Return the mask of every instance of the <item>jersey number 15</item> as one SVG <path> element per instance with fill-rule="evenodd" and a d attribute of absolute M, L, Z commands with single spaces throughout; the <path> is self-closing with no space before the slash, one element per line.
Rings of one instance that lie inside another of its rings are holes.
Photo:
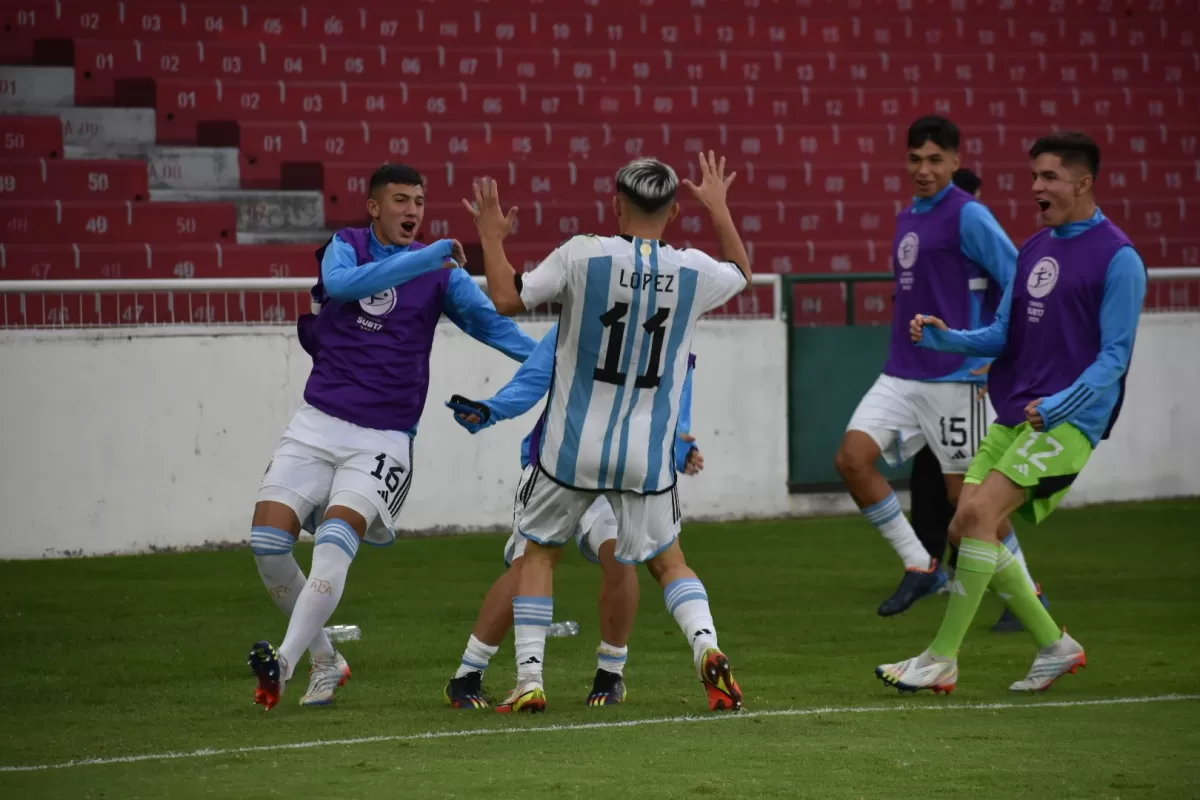
<path fill-rule="evenodd" d="M 624 320 L 629 310 L 629 303 L 617 302 L 613 307 L 600 316 L 601 323 L 610 330 L 608 344 L 603 365 L 594 370 L 594 380 L 615 385 L 624 385 L 627 377 L 619 368 L 627 325 Z M 639 389 L 655 389 L 660 383 L 661 356 L 666 334 L 666 324 L 671 310 L 667 308 L 659 308 L 642 326 L 647 336 L 651 336 L 649 361 L 646 365 L 645 373 L 636 377 L 634 385 Z"/>

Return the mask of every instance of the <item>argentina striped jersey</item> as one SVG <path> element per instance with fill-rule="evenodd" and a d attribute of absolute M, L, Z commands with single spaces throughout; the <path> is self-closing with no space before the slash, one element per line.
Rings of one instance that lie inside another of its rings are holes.
<path fill-rule="evenodd" d="M 564 243 L 532 271 L 523 275 L 521 297 L 526 309 L 556 301 L 561 304 L 554 373 L 537 460 L 541 470 L 559 483 L 572 488 L 652 494 L 667 491 L 675 485 L 673 446 L 681 396 L 696 320 L 704 313 L 722 305 L 745 288 L 747 280 L 735 264 L 717 261 L 697 249 L 678 250 L 661 242 L 630 237 L 577 236 Z"/>

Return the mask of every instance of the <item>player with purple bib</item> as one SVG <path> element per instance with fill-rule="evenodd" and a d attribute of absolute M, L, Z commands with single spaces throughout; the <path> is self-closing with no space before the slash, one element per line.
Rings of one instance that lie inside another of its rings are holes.
<path fill-rule="evenodd" d="M 881 617 L 902 613 L 919 599 L 937 591 L 946 580 L 940 552 L 928 553 L 903 513 L 899 499 L 876 465 L 881 456 L 892 466 L 900 466 L 928 446 L 940 464 L 951 504 L 957 501 L 965 474 L 983 436 L 991 413 L 987 400 L 979 395 L 988 359 L 920 349 L 909 340 L 907 326 L 914 313 L 936 313 L 957 327 L 972 328 L 987 324 L 1015 271 L 1016 248 L 987 208 L 951 182 L 959 163 L 960 132 L 949 119 L 933 116 L 920 118 L 910 126 L 907 139 L 907 166 L 914 193 L 914 201 L 897 216 L 894 246 L 896 282 L 891 347 L 883 372 L 855 409 L 834 464 L 859 508 L 892 546 L 906 570 L 896 590 L 877 609 Z"/>
<path fill-rule="evenodd" d="M 412 483 L 412 447 L 429 386 L 429 359 L 436 327 L 443 314 L 474 338 L 522 362 L 537 344 L 511 320 L 501 315 L 464 269 L 453 269 L 466 261 L 458 241 L 440 240 L 427 247 L 414 240 L 424 215 L 424 177 L 404 165 L 385 165 L 372 176 L 367 204 L 371 225 L 341 230 L 316 252 L 321 274 L 312 293 L 321 310 L 299 320 L 300 343 L 313 357 L 313 367 L 304 392 L 304 403 L 292 419 L 261 481 L 252 524 L 251 543 L 260 575 L 276 604 L 290 617 L 287 632 L 279 649 L 262 640 L 253 646 L 248 661 L 258 679 L 255 701 L 269 709 L 278 702 L 304 651 L 310 651 L 313 666 L 303 706 L 332 703 L 334 692 L 350 675 L 349 666 L 322 630 L 338 604 L 360 540 L 379 545 L 391 544 L 396 537 L 397 521 Z M 307 579 L 291 552 L 305 520 L 316 531 L 312 566 Z"/>
<path fill-rule="evenodd" d="M 1057 133 L 1039 139 L 1028 153 L 1033 160 L 1033 189 L 1045 228 L 1027 241 L 1020 251 L 1016 275 L 991 326 L 974 330 L 953 330 L 940 317 L 917 314 L 910 323 L 911 339 L 923 348 L 995 358 L 988 381 L 997 416 L 970 468 L 951 528 L 951 539 L 960 542 L 956 578 L 942 626 L 929 648 L 915 658 L 875 668 L 879 678 L 903 691 L 951 692 L 958 681 L 957 652 L 988 587 L 995 591 L 1034 639 L 1039 651 L 1027 676 L 1009 686 L 1012 691 L 1045 690 L 1058 678 L 1087 664 L 1085 649 L 1056 624 L 997 535 L 998 524 L 1015 512 L 1038 524 L 1055 510 L 1101 440 L 1109 436 L 1120 410 L 1147 282 L 1146 268 L 1127 236 L 1098 209 L 1093 191 L 1100 164 L 1099 146 L 1082 133 Z"/>

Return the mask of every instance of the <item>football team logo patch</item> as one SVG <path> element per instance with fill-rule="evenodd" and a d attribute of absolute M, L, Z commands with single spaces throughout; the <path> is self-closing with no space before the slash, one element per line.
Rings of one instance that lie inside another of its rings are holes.
<path fill-rule="evenodd" d="M 901 267 L 905 269 L 910 269 L 915 263 L 917 259 L 919 251 L 919 236 L 914 232 L 908 232 L 901 240 L 897 248 L 897 260 Z"/>
<path fill-rule="evenodd" d="M 1054 258 L 1046 257 L 1037 262 L 1029 274 L 1027 281 L 1027 291 L 1032 298 L 1039 299 L 1044 298 L 1055 288 L 1059 275 L 1059 264 Z"/>
<path fill-rule="evenodd" d="M 396 307 L 396 294 L 394 289 L 388 288 L 382 292 L 375 294 L 368 298 L 364 298 L 360 300 L 360 306 L 365 313 L 378 317 L 387 315 Z"/>

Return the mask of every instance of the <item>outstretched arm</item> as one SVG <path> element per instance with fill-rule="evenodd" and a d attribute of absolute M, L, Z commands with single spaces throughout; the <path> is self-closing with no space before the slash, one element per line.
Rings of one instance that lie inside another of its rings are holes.
<path fill-rule="evenodd" d="M 455 396 L 446 405 L 454 412 L 455 420 L 470 432 L 475 433 L 500 421 L 518 417 L 534 407 L 549 390 L 552 379 L 558 328 L 557 322 L 541 340 L 510 381 L 491 398 L 481 402 Z"/>
<path fill-rule="evenodd" d="M 493 304 L 467 273 L 461 270 L 453 270 L 443 304 L 443 312 L 458 327 L 477 340 L 492 347 L 517 361 L 525 361 L 534 349 L 537 343 L 512 320 L 499 314 Z"/>
<path fill-rule="evenodd" d="M 940 319 L 930 316 L 918 315 L 910 324 L 911 338 L 918 346 L 945 352 L 960 353 L 967 355 L 994 358 L 1000 355 L 1007 340 L 1009 320 L 1011 310 L 1012 282 L 1006 288 L 993 322 L 988 327 L 974 330 L 951 330 Z"/>
<path fill-rule="evenodd" d="M 492 411 L 492 416 L 495 421 L 511 419 L 522 415 L 534 407 L 548 392 L 551 385 L 557 341 L 558 327 L 557 322 L 538 343 L 533 352 L 517 371 L 511 380 L 494 395 L 484 402 Z"/>
<path fill-rule="evenodd" d="M 382 260 L 359 266 L 352 246 L 335 235 L 322 256 L 321 275 L 325 291 L 332 300 L 339 302 L 350 302 L 366 298 L 409 281 L 423 274 L 441 268 L 445 262 L 452 259 L 455 243 L 451 240 L 440 240 L 425 248 L 397 253 Z"/>

